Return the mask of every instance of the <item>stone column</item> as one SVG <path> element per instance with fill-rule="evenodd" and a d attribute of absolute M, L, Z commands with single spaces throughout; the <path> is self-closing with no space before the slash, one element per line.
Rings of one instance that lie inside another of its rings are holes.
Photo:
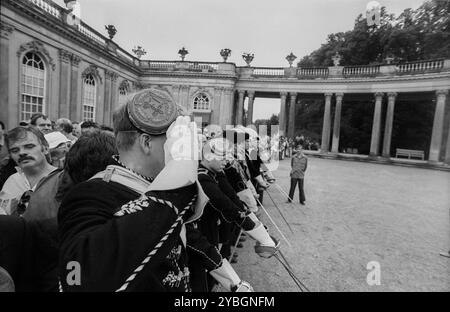
<path fill-rule="evenodd" d="M 239 97 L 238 100 L 236 114 L 236 119 L 235 124 L 238 125 L 242 125 L 243 123 L 243 116 L 244 104 L 244 100 L 245 90 L 238 90 Z"/>
<path fill-rule="evenodd" d="M 327 153 L 329 150 L 330 127 L 331 125 L 331 101 L 332 93 L 325 93 L 325 105 L 323 123 L 322 136 L 321 149 L 321 153 Z"/>
<path fill-rule="evenodd" d="M 280 92 L 280 105 L 279 124 L 279 132 L 281 136 L 284 136 L 285 135 L 286 125 L 286 104 L 287 92 Z"/>
<path fill-rule="evenodd" d="M 105 70 L 105 76 L 104 93 L 103 114 L 103 118 L 100 122 L 106 125 L 108 123 L 108 119 L 111 112 L 111 95 L 112 77 L 113 77 L 115 73 L 111 71 L 107 70 Z"/>
<path fill-rule="evenodd" d="M 390 158 L 390 154 L 391 142 L 393 123 L 394 114 L 395 100 L 397 95 L 398 94 L 394 92 L 390 92 L 386 95 L 388 95 L 388 105 L 386 114 L 385 129 L 384 134 L 383 147 L 382 156 L 388 158 Z"/>
<path fill-rule="evenodd" d="M 436 101 L 436 105 L 433 125 L 431 141 L 429 155 L 429 162 L 435 163 L 439 161 L 440 152 L 441 150 L 443 131 L 446 96 L 448 94 L 448 90 L 437 90 L 436 93 L 437 100 Z"/>
<path fill-rule="evenodd" d="M 181 95 L 180 102 L 182 106 L 183 107 L 185 107 L 190 113 L 193 110 L 192 103 L 189 102 L 189 94 L 190 86 L 188 85 L 182 85 L 181 91 Z"/>
<path fill-rule="evenodd" d="M 9 37 L 14 30 L 13 26 L 3 21 L 0 21 L 0 107 L 3 109 L 0 109 L 0 119 L 4 122 L 7 129 L 11 129 L 17 125 L 18 125 L 18 116 L 14 116 L 10 112 L 10 105 L 20 105 L 20 103 L 10 103 L 9 96 L 9 81 L 10 77 L 9 72 L 9 67 L 10 63 L 9 58 L 9 45 L 10 47 Z"/>
<path fill-rule="evenodd" d="M 210 108 L 212 109 L 210 123 L 215 125 L 219 125 L 220 123 L 220 114 L 222 113 L 221 108 L 221 98 L 222 88 L 220 87 L 215 87 L 214 90 L 214 95 L 213 106 Z"/>
<path fill-rule="evenodd" d="M 375 157 L 379 155 L 379 144 L 380 136 L 381 118 L 381 114 L 382 102 L 383 94 L 382 92 L 378 92 L 376 93 L 375 94 L 375 105 L 373 121 L 372 132 L 371 141 L 370 152 L 370 156 Z"/>
<path fill-rule="evenodd" d="M 172 96 L 177 104 L 181 106 L 180 97 L 180 85 L 172 85 Z"/>
<path fill-rule="evenodd" d="M 233 88 L 225 88 L 224 87 L 222 95 L 223 94 L 221 102 L 222 105 L 221 110 L 221 120 L 220 125 L 223 129 L 224 128 L 228 125 L 232 125 L 233 123 L 232 118 L 233 114 L 234 90 Z"/>
<path fill-rule="evenodd" d="M 341 115 L 342 105 L 343 93 L 336 93 L 336 103 L 334 119 L 333 133 L 332 144 L 332 153 L 339 153 L 339 147 L 340 129 Z"/>
<path fill-rule="evenodd" d="M 294 137 L 295 127 L 295 120 L 296 116 L 295 115 L 296 107 L 296 103 L 297 93 L 290 93 L 290 99 L 289 116 L 288 133 L 288 137 Z"/>
<path fill-rule="evenodd" d="M 246 125 L 251 125 L 253 120 L 253 116 L 254 98 L 254 91 L 248 91 L 248 104 L 247 117 L 247 121 Z"/>
<path fill-rule="evenodd" d="M 110 112 L 105 119 L 106 119 L 106 123 L 105 124 L 109 126 L 112 126 L 112 116 L 117 106 L 118 96 L 118 90 L 117 81 L 119 76 L 118 74 L 114 72 L 111 76 L 111 83 L 110 102 Z"/>
<path fill-rule="evenodd" d="M 450 165 L 450 127 L 449 130 L 447 138 L 446 149 L 444 162 L 449 165 Z"/>
<path fill-rule="evenodd" d="M 71 74 L 70 93 L 69 110 L 69 114 L 68 118 L 73 121 L 78 121 L 78 122 L 82 120 L 82 116 L 81 114 L 82 110 L 82 106 L 80 98 L 81 98 L 81 94 L 78 93 L 81 92 L 81 88 L 79 88 L 78 84 L 80 80 L 78 71 L 81 58 L 76 55 L 71 55 Z"/>
<path fill-rule="evenodd" d="M 59 50 L 60 70 L 59 98 L 58 117 L 61 118 L 68 118 L 70 113 L 69 114 L 70 104 L 70 95 L 71 89 L 70 85 L 71 81 L 71 77 L 70 62 L 73 54 L 63 49 Z"/>

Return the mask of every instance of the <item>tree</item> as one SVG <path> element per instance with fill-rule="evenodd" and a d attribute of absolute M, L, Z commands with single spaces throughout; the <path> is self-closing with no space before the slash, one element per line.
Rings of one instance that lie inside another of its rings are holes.
<path fill-rule="evenodd" d="M 405 62 L 430 59 L 450 58 L 450 1 L 433 0 L 425 2 L 415 10 L 407 8 L 397 17 L 393 14 L 389 14 L 384 6 L 381 10 L 380 27 L 369 27 L 363 14 L 357 16 L 352 30 L 329 34 L 325 43 L 316 50 L 301 59 L 298 63 L 299 67 L 332 66 L 332 56 L 338 51 L 342 56 L 341 65 L 346 66 L 350 65 L 381 64 L 388 57 L 394 57 L 394 62 Z M 435 105 L 431 105 L 432 98 L 402 101 L 400 96 L 396 102 L 391 151 L 395 152 L 395 147 L 425 150 L 427 152 L 429 148 Z M 354 101 L 348 106 L 344 98 L 341 123 L 340 140 L 340 146 L 345 147 L 358 148 L 360 153 L 368 154 L 370 149 L 370 143 L 373 113 L 373 104 L 367 106 L 367 100 L 361 101 Z M 296 133 L 308 131 L 318 136 L 321 132 L 323 120 L 323 100 L 307 100 L 296 116 Z"/>
<path fill-rule="evenodd" d="M 260 133 L 265 131 L 259 126 L 263 126 L 266 127 L 267 135 L 271 136 L 271 126 L 278 125 L 279 123 L 279 119 L 278 115 L 273 114 L 269 119 L 258 119 L 254 122 L 254 126 L 255 124 L 257 131 Z"/>
<path fill-rule="evenodd" d="M 298 62 L 298 66 L 304 67 L 317 66 L 331 66 L 331 57 L 338 51 L 342 56 L 341 65 L 352 65 L 377 64 L 382 63 L 387 56 L 392 56 L 398 61 L 412 61 L 425 59 L 450 58 L 450 1 L 431 0 L 424 3 L 418 9 L 414 10 L 407 8 L 397 17 L 393 14 L 389 14 L 385 7 L 381 7 L 380 26 L 376 27 L 369 27 L 363 14 L 358 15 L 352 30 L 328 35 L 327 40 L 321 47 L 303 58 Z"/>

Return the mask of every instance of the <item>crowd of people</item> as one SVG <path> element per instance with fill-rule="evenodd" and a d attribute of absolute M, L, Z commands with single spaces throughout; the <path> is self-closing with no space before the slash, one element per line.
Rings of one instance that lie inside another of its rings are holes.
<path fill-rule="evenodd" d="M 255 253 L 268 259 L 279 251 L 279 241 L 270 235 L 258 216 L 263 192 L 274 179 L 261 159 L 260 138 L 249 129 L 240 127 L 206 136 L 199 136 L 195 123 L 185 116 L 171 98 L 159 90 L 147 89 L 137 93 L 113 114 L 113 129 L 88 121 L 78 123 L 62 118 L 53 122 L 44 114 L 34 114 L 27 125 L 23 124 L 8 131 L 2 122 L 0 137 L 0 189 L 0 288 L 18 291 L 211 291 L 219 285 L 228 291 L 253 291 L 251 284 L 241 279 L 230 264 L 237 261 L 236 247 L 249 238 L 256 241 Z"/>

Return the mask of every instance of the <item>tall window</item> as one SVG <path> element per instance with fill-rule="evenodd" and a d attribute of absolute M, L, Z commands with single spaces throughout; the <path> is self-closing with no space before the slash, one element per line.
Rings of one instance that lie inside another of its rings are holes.
<path fill-rule="evenodd" d="M 193 109 L 196 110 L 208 110 L 210 109 L 210 105 L 208 96 L 203 93 L 199 93 L 194 99 L 194 103 Z"/>
<path fill-rule="evenodd" d="M 125 100 L 128 93 L 128 85 L 126 83 L 122 83 L 119 88 L 119 105 L 121 105 L 125 103 Z"/>
<path fill-rule="evenodd" d="M 83 84 L 83 101 L 82 99 L 83 107 L 83 121 L 95 121 L 96 98 L 96 86 L 94 78 L 92 74 L 87 74 L 84 79 Z"/>
<path fill-rule="evenodd" d="M 44 105 L 45 87 L 45 78 L 46 74 L 43 60 L 34 52 L 27 52 L 23 58 L 22 63 L 22 68 L 21 101 L 21 120 L 29 120 L 34 113 L 45 113 Z"/>

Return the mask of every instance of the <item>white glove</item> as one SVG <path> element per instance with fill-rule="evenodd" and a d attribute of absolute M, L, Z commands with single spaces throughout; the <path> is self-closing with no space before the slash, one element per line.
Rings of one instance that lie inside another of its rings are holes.
<path fill-rule="evenodd" d="M 256 215 L 254 215 L 256 214 L 252 212 L 248 214 L 247 217 L 249 217 L 255 224 L 259 224 L 260 222 Z"/>
<path fill-rule="evenodd" d="M 170 126 L 166 133 L 167 139 L 164 145 L 165 159 L 165 166 L 162 171 L 158 174 L 152 183 L 149 190 L 170 190 L 186 186 L 195 183 L 197 178 L 198 158 L 198 143 L 196 126 L 195 122 L 190 122 L 190 117 L 186 116 L 179 116 Z"/>
<path fill-rule="evenodd" d="M 222 265 L 218 268 L 209 272 L 223 287 L 229 291 L 253 291 L 252 287 L 248 283 L 241 280 L 230 264 L 226 259 L 222 259 Z"/>
<path fill-rule="evenodd" d="M 261 174 L 256 177 L 255 178 L 255 179 L 259 185 L 260 186 L 265 189 L 266 189 L 270 186 L 264 179 Z"/>
<path fill-rule="evenodd" d="M 247 188 L 237 193 L 238 196 L 240 200 L 244 202 L 251 212 L 255 212 L 255 214 L 258 210 L 257 204 L 255 198 L 252 193 L 250 189 Z"/>
<path fill-rule="evenodd" d="M 166 133 L 167 140 L 164 145 L 165 157 L 165 161 L 166 165 L 171 160 L 198 160 L 198 156 L 199 144 L 196 123 L 190 121 L 190 116 L 179 116 L 169 127 Z"/>
<path fill-rule="evenodd" d="M 249 236 L 256 240 L 259 244 L 259 245 L 269 247 L 276 247 L 276 243 L 274 241 L 270 236 L 264 226 L 261 222 L 257 222 L 255 228 L 246 232 Z"/>
<path fill-rule="evenodd" d="M 254 292 L 253 288 L 252 287 L 249 283 L 245 281 L 241 281 L 238 285 L 233 287 L 232 290 L 232 292 Z"/>

